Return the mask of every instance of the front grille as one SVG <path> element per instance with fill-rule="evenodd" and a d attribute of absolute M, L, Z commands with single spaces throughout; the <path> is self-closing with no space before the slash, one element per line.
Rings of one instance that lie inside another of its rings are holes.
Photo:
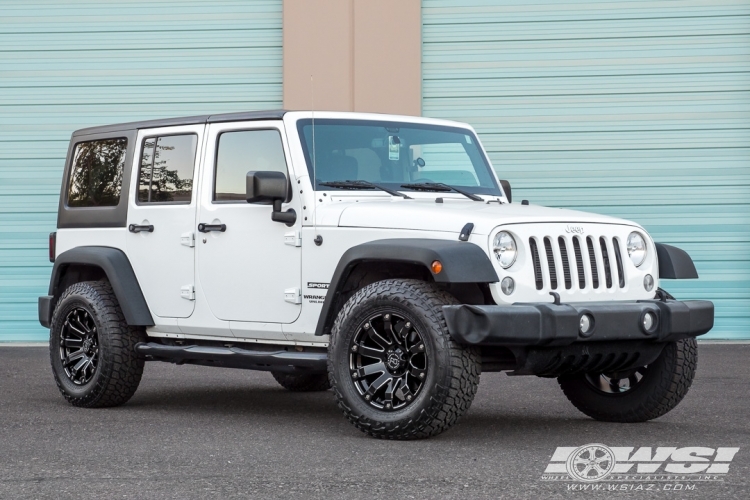
<path fill-rule="evenodd" d="M 598 237 L 566 236 L 557 237 L 529 238 L 529 245 L 534 272 L 536 290 L 550 289 L 555 290 L 563 286 L 569 291 L 575 283 L 579 289 L 591 288 L 595 289 L 604 288 L 608 289 L 626 287 L 619 238 Z M 544 256 L 540 255 L 540 247 L 543 247 Z M 572 276 L 575 269 L 577 276 Z M 583 248 L 585 244 L 585 255 Z"/>

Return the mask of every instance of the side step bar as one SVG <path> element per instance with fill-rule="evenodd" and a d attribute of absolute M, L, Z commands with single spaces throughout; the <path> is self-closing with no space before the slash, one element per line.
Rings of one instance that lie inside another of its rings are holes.
<path fill-rule="evenodd" d="M 327 369 L 327 354 L 323 352 L 295 352 L 283 350 L 251 350 L 235 347 L 196 345 L 167 345 L 151 342 L 145 343 L 141 342 L 136 345 L 136 351 L 146 356 L 147 360 L 166 361 L 181 364 L 194 364 L 208 366 L 213 366 L 293 373 L 325 373 Z"/>

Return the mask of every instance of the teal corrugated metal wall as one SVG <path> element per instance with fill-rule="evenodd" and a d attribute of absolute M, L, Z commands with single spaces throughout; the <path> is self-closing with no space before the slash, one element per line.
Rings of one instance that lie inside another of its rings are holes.
<path fill-rule="evenodd" d="M 717 320 L 711 338 L 750 338 L 750 81 L 750 3 L 746 0 L 627 1 L 423 0 L 423 113 L 427 116 L 467 121 L 477 128 L 501 177 L 511 180 L 515 198 L 552 206 L 569 207 L 628 218 L 643 224 L 657 240 L 682 247 L 693 256 L 702 279 L 698 281 L 666 281 L 662 284 L 680 298 L 706 298 L 716 301 Z"/>
<path fill-rule="evenodd" d="M 55 228 L 61 173 L 71 131 L 84 127 L 132 120 L 282 107 L 282 19 L 281 0 L 144 1 L 30 0 L 23 2 L 0 2 L 0 341 L 45 340 L 49 333 L 37 323 L 36 298 L 46 293 L 51 266 L 47 259 L 47 235 Z"/>

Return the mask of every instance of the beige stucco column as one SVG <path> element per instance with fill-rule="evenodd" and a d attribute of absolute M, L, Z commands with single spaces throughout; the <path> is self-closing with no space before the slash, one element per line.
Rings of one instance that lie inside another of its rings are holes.
<path fill-rule="evenodd" d="M 421 0 L 283 0 L 283 76 L 284 108 L 294 110 L 307 110 L 314 104 L 316 110 L 362 111 L 415 115 L 421 115 Z"/>

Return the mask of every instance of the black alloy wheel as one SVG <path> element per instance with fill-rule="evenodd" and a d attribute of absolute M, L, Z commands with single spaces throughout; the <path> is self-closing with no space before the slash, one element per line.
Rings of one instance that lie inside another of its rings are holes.
<path fill-rule="evenodd" d="M 596 373 L 589 373 L 585 375 L 586 381 L 596 390 L 605 394 L 620 394 L 635 389 L 647 374 L 648 368 L 648 364 L 625 373 L 619 372 L 594 374 Z"/>
<path fill-rule="evenodd" d="M 96 372 L 99 360 L 99 342 L 96 325 L 92 316 L 87 310 L 81 307 L 75 307 L 66 316 L 59 338 L 59 354 L 65 374 L 75 385 L 84 385 L 91 381 Z"/>
<path fill-rule="evenodd" d="M 481 370 L 480 351 L 474 347 L 457 344 L 449 334 L 443 312 L 443 306 L 457 303 L 456 298 L 432 283 L 411 279 L 387 279 L 369 284 L 356 291 L 342 306 L 332 327 L 328 352 L 328 371 L 334 396 L 345 417 L 357 428 L 373 437 L 387 439 L 420 439 L 436 435 L 452 427 L 469 408 L 477 389 Z"/>
<path fill-rule="evenodd" d="M 423 338 L 412 322 L 402 314 L 384 309 L 360 325 L 352 340 L 350 347 L 349 362 L 352 379 L 359 394 L 370 405 L 380 410 L 390 411 L 402 409 L 411 403 L 423 387 L 429 366 L 428 359 Z"/>

